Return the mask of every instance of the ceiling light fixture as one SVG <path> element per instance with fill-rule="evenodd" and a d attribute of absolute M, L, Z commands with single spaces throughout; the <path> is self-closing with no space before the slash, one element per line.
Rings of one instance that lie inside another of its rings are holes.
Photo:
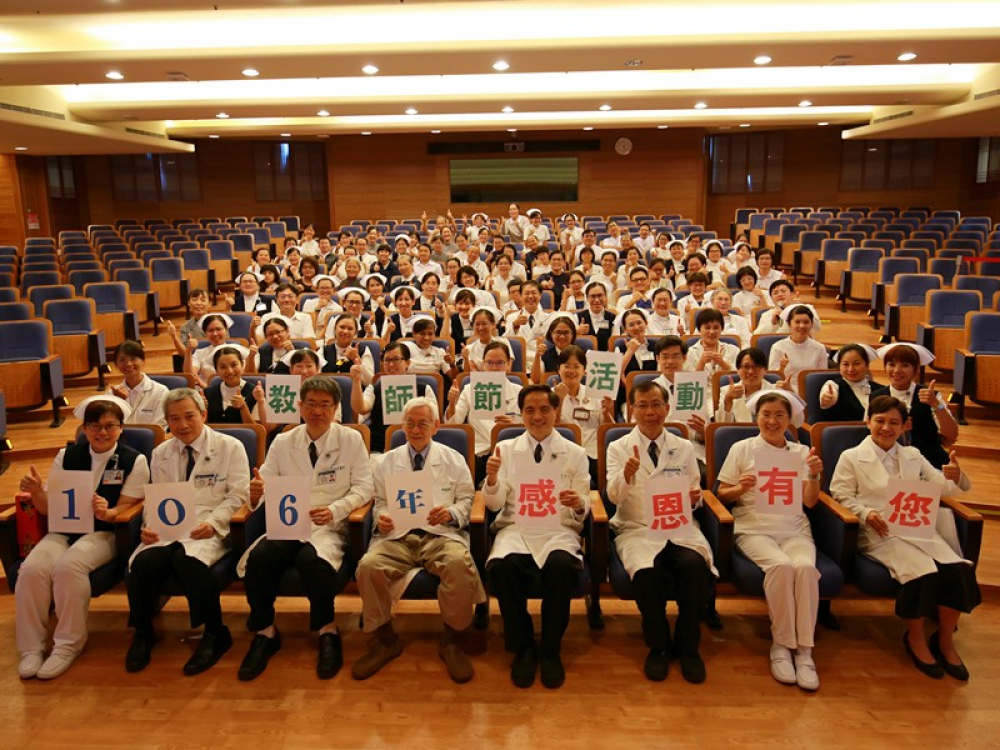
<path fill-rule="evenodd" d="M 591 131 L 595 128 L 592 126 L 586 126 L 582 128 L 585 131 Z"/>
<path fill-rule="evenodd" d="M 694 106 L 695 109 L 702 110 L 708 107 L 708 104 L 705 102 L 697 102 Z"/>
<path fill-rule="evenodd" d="M 280 136 L 284 138 L 288 138 L 291 137 L 291 133 L 281 133 Z"/>
<path fill-rule="evenodd" d="M 433 130 L 432 129 L 431 134 L 440 134 L 441 132 L 441 130 Z"/>
<path fill-rule="evenodd" d="M 507 71 L 510 67 L 509 63 L 504 60 L 497 60 L 492 66 L 494 70 L 498 72 L 502 72 Z"/>
<path fill-rule="evenodd" d="M 828 126 L 830 123 L 827 121 L 820 121 L 822 122 L 818 122 L 818 126 Z"/>
<path fill-rule="evenodd" d="M 510 128 L 506 130 L 509 133 L 516 133 L 518 129 L 514 128 Z"/>
<path fill-rule="evenodd" d="M 411 107 L 405 110 L 405 114 L 410 115 L 416 115 L 418 114 L 418 110 L 414 108 Z"/>
<path fill-rule="evenodd" d="M 809 100 L 803 100 L 799 102 L 798 106 L 801 107 L 808 107 L 812 106 L 812 102 Z"/>
<path fill-rule="evenodd" d="M 669 126 L 664 124 L 665 125 L 658 125 L 657 128 L 662 130 L 664 129 L 668 129 Z"/>
<path fill-rule="evenodd" d="M 508 105 L 508 106 L 503 107 L 502 112 L 506 114 L 509 114 L 514 112 L 514 108 L 512 106 Z"/>
<path fill-rule="evenodd" d="M 330 116 L 330 112 L 324 109 L 325 110 L 319 110 L 316 115 L 322 117 L 326 117 Z"/>
<path fill-rule="evenodd" d="M 217 134 L 210 134 L 208 137 L 211 139 L 217 139 L 221 137 Z"/>
<path fill-rule="evenodd" d="M 901 62 L 908 62 L 916 59 L 917 55 L 911 52 L 901 53 L 896 59 Z"/>
<path fill-rule="evenodd" d="M 371 136 L 373 132 L 369 131 L 362 131 L 361 134 L 363 136 Z"/>
<path fill-rule="evenodd" d="M 15 146 L 14 149 L 16 151 L 27 151 L 29 147 L 21 146 Z"/>
<path fill-rule="evenodd" d="M 221 119 L 228 119 L 229 115 L 225 112 L 220 112 L 216 114 L 216 118 Z"/>
<path fill-rule="evenodd" d="M 760 65 L 758 66 L 766 65 L 772 62 L 772 58 L 767 55 L 759 55 L 753 59 L 754 65 Z"/>
<path fill-rule="evenodd" d="M 105 77 L 110 80 L 118 81 L 123 80 L 125 76 L 121 72 L 113 70 L 105 74 Z"/>
<path fill-rule="evenodd" d="M 364 74 L 369 75 L 374 75 L 379 72 L 379 68 L 372 64 L 366 64 L 361 69 Z"/>
<path fill-rule="evenodd" d="M 742 123 L 738 126 L 741 128 L 746 128 L 750 127 L 750 123 Z"/>
<path fill-rule="evenodd" d="M 611 110 L 612 108 L 613 107 L 609 104 L 602 104 L 599 108 L 600 111 L 606 112 Z"/>
<path fill-rule="evenodd" d="M 246 69 L 242 70 L 242 74 L 247 77 L 256 77 L 260 75 L 258 70 L 251 68 Z"/>

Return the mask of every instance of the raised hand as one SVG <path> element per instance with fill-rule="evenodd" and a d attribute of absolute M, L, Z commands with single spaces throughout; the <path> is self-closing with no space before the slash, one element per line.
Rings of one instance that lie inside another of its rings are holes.
<path fill-rule="evenodd" d="M 823 469 L 823 463 L 819 455 L 815 446 L 810 449 L 810 450 L 807 456 L 806 462 L 810 475 L 815 476 L 821 476 Z"/>
<path fill-rule="evenodd" d="M 925 388 L 920 389 L 918 392 L 918 398 L 923 403 L 934 407 L 938 401 L 938 393 L 935 388 L 936 384 L 936 380 L 932 380 L 930 384 Z"/>
<path fill-rule="evenodd" d="M 488 483 L 492 486 L 496 484 L 498 473 L 501 467 L 500 449 L 497 447 L 492 455 L 488 458 L 486 470 Z"/>
<path fill-rule="evenodd" d="M 29 473 L 22 478 L 19 485 L 20 491 L 29 493 L 34 496 L 42 492 L 44 488 L 44 481 L 33 464 L 29 469 Z"/>
<path fill-rule="evenodd" d="M 633 478 L 640 468 L 641 462 L 640 454 L 638 446 L 633 446 L 633 455 L 629 457 L 625 464 L 624 471 L 624 478 L 627 483 L 631 483 Z"/>
<path fill-rule="evenodd" d="M 256 467 L 253 470 L 253 477 L 249 484 L 249 497 L 251 506 L 256 507 L 261 497 L 263 496 L 265 487 L 264 480 L 259 471 Z"/>
<path fill-rule="evenodd" d="M 824 409 L 829 409 L 837 402 L 839 394 L 838 386 L 832 381 L 827 381 L 822 388 L 820 395 L 820 406 Z"/>
<path fill-rule="evenodd" d="M 952 450 L 949 454 L 949 463 L 942 467 L 942 472 L 947 480 L 957 484 L 961 479 L 962 472 L 957 459 L 956 451 Z"/>

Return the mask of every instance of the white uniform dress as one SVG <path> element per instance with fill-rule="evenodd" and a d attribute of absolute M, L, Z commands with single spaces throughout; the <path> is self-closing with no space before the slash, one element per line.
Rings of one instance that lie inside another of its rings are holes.
<path fill-rule="evenodd" d="M 602 399 L 588 394 L 586 386 L 581 385 L 575 398 L 568 392 L 562 401 L 560 421 L 578 425 L 581 431 L 581 442 L 589 458 L 596 460 L 598 456 L 597 451 L 597 432 L 602 420 Z"/>
<path fill-rule="evenodd" d="M 725 397 L 728 392 L 732 388 L 732 384 L 721 387 L 719 402 L 715 414 L 715 422 L 727 422 L 748 423 L 754 421 L 753 417 L 747 404 L 747 398 L 745 395 L 737 398 L 734 398 L 731 411 L 727 412 L 725 409 Z M 763 379 L 760 390 L 765 391 L 774 390 L 775 385 Z"/>
<path fill-rule="evenodd" d="M 244 364 L 248 361 L 250 354 L 250 350 L 238 344 L 233 344 L 226 343 L 216 346 L 211 345 L 197 349 L 192 353 L 191 358 L 196 375 L 204 381 L 208 382 L 217 375 L 214 365 L 214 356 L 217 351 L 224 347 L 230 347 L 239 351 L 243 358 Z"/>
<path fill-rule="evenodd" d="M 501 463 L 496 485 L 490 487 L 488 481 L 484 484 L 484 496 L 487 509 L 500 512 L 493 524 L 493 528 L 497 533 L 487 563 L 514 554 L 530 554 L 538 567 L 543 568 L 551 552 L 564 551 L 576 557 L 582 566 L 581 530 L 590 506 L 589 496 L 590 478 L 586 453 L 583 448 L 565 439 L 554 430 L 543 447 L 542 463 L 560 467 L 562 489 L 575 490 L 581 498 L 581 511 L 577 512 L 565 506 L 560 506 L 561 526 L 557 529 L 526 531 L 515 524 L 516 500 L 518 484 L 515 477 L 514 455 L 527 456 L 531 462 L 535 444 L 526 432 L 515 439 L 499 443 Z"/>
<path fill-rule="evenodd" d="M 250 476 L 249 464 L 242 442 L 205 426 L 201 435 L 191 444 L 194 449 L 195 464 L 189 479 L 195 488 L 194 495 L 197 524 L 208 523 L 216 530 L 216 534 L 205 540 L 186 539 L 181 541 L 187 555 L 201 561 L 209 567 L 222 558 L 229 548 L 228 540 L 231 516 L 247 501 Z M 185 446 L 178 438 L 171 438 L 155 448 L 152 455 L 151 480 L 153 484 L 185 481 L 187 462 Z M 151 545 L 140 544 L 132 556 L 130 563 L 147 548 L 166 546 L 167 542 L 158 542 Z M 145 513 L 152 512 L 147 503 Z"/>
<path fill-rule="evenodd" d="M 609 499 L 618 506 L 610 524 L 616 535 L 614 542 L 623 566 L 631 579 L 640 570 L 653 567 L 655 557 L 664 549 L 664 543 L 648 538 L 645 486 L 648 478 L 661 475 L 673 478 L 687 477 L 691 488 L 699 487 L 700 475 L 693 449 L 689 442 L 665 430 L 657 440 L 659 451 L 659 461 L 655 467 L 648 452 L 650 441 L 635 427 L 627 435 L 608 446 L 607 455 L 608 466 L 607 489 Z M 675 544 L 698 553 L 717 577 L 711 547 L 695 521 L 689 535 L 671 540 Z M 624 480 L 624 465 L 634 454 L 636 446 L 639 450 L 640 466 L 630 484 Z"/>
<path fill-rule="evenodd" d="M 467 421 L 473 428 L 475 435 L 475 451 L 477 456 L 483 456 L 489 453 L 492 440 L 492 430 L 496 423 L 493 418 L 485 419 L 472 416 L 472 405 L 470 401 L 471 388 L 467 386 L 462 389 L 456 404 L 454 415 L 446 421 L 452 424 L 461 424 Z M 520 422 L 520 412 L 517 402 L 522 386 L 505 379 L 503 387 L 504 414 L 512 417 L 514 422 Z"/>
<path fill-rule="evenodd" d="M 310 508 L 328 507 L 333 515 L 331 523 L 320 526 L 312 523 L 310 541 L 319 557 L 329 563 L 335 570 L 339 570 L 346 550 L 348 518 L 352 512 L 370 500 L 373 492 L 373 483 L 370 459 L 360 432 L 333 423 L 325 434 L 315 441 L 318 457 L 315 467 L 311 465 L 309 457 L 309 436 L 305 425 L 298 426 L 288 432 L 279 434 L 268 451 L 266 460 L 260 470 L 265 482 L 280 482 L 280 477 L 295 476 L 311 476 Z M 238 572 L 241 577 L 245 574 L 248 557 L 256 544 L 267 535 L 259 538 L 246 552 L 239 561 Z"/>
<path fill-rule="evenodd" d="M 885 464 L 892 466 L 896 477 L 928 481 L 940 486 L 942 496 L 961 494 L 971 489 L 971 483 L 964 472 L 958 484 L 948 480 L 922 456 L 917 448 L 897 445 L 886 454 L 868 437 L 860 445 L 841 454 L 830 487 L 832 496 L 859 517 L 860 523 L 859 549 L 862 553 L 886 566 L 893 578 L 903 584 L 937 571 L 936 564 L 972 563 L 961 558 L 953 512 L 942 506 L 939 511 L 936 532 L 932 541 L 907 540 L 896 536 L 880 537 L 866 522 L 870 513 L 876 511 L 884 519 L 889 517 L 886 489 L 890 476 Z"/>
<path fill-rule="evenodd" d="M 788 354 L 788 363 L 785 370 L 785 378 L 788 382 L 789 389 L 798 395 L 798 373 L 807 370 L 823 370 L 828 368 L 829 354 L 824 345 L 812 338 L 807 338 L 803 343 L 796 343 L 789 337 L 776 342 L 770 351 L 768 370 L 778 370 L 782 354 Z"/>

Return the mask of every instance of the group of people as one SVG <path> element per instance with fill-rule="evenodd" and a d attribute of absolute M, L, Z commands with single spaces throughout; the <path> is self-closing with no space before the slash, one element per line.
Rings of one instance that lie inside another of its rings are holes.
<path fill-rule="evenodd" d="M 701 683 L 707 675 L 698 644 L 716 570 L 711 547 L 691 515 L 688 533 L 665 540 L 651 533 L 650 481 L 684 479 L 692 510 L 717 480 L 719 500 L 733 508 L 736 547 L 762 569 L 772 631 L 769 669 L 776 680 L 813 691 L 820 685 L 813 653 L 819 598 L 815 546 L 804 511 L 778 517 L 756 511 L 757 461 L 771 451 L 795 456 L 804 509 L 816 504 L 824 470 L 834 498 L 860 518 L 862 552 L 886 566 L 900 584 L 895 613 L 908 623 L 904 646 L 921 672 L 969 679 L 953 640 L 959 615 L 980 601 L 973 566 L 961 558 L 950 512 L 942 508 L 933 540 L 921 542 L 888 534 L 886 487 L 892 478 L 924 479 L 949 496 L 970 489 L 952 449 L 959 428 L 934 387 L 916 382 L 931 353 L 904 342 L 879 349 L 848 343 L 833 356 L 840 373 L 823 388 L 815 421 L 867 421 L 870 436 L 826 468 L 815 451 L 788 439 L 805 415 L 796 373 L 829 367 L 829 351 L 816 338 L 820 317 L 773 268 L 771 254 L 737 243 L 733 253 L 741 291 L 731 293 L 720 245 L 706 248 L 614 232 L 603 242 L 600 266 L 587 232 L 568 215 L 555 252 L 545 251 L 540 212 L 523 218 L 514 204 L 502 231 L 534 249 L 530 257 L 504 241 L 487 259 L 502 285 L 472 266 L 490 230 L 485 216 L 474 216 L 467 232 L 442 232 L 410 262 L 410 238 L 399 238 L 395 252 L 381 244 L 365 278 L 346 266 L 310 280 L 316 296 L 301 304 L 299 285 L 279 279 L 271 297 L 256 270 L 242 274 L 225 313 L 210 312 L 208 293 L 195 290 L 188 301 L 192 319 L 167 329 L 199 388 L 169 391 L 146 375 L 142 343 L 125 341 L 114 354 L 124 382 L 78 406 L 85 439 L 59 452 L 52 468 L 92 472 L 95 531 L 81 535 L 50 533 L 24 559 L 16 586 L 20 676 L 53 679 L 67 670 L 86 645 L 90 572 L 116 557 L 111 523 L 157 482 L 190 482 L 199 522 L 187 539 L 163 543 L 147 524 L 126 576 L 133 638 L 124 663 L 134 673 L 148 665 L 155 644 L 154 615 L 168 579 L 175 578 L 189 601 L 192 624 L 205 632 L 183 672 L 195 675 L 211 667 L 232 645 L 211 568 L 230 552 L 230 521 L 238 509 L 275 501 L 266 489 L 294 476 L 309 478 L 309 540 L 259 539 L 239 552 L 253 636 L 238 673 L 243 681 L 256 678 L 282 646 L 274 605 L 286 570 L 296 569 L 310 604 L 310 628 L 318 633 L 317 675 L 329 679 L 343 666 L 343 648 L 335 620 L 334 599 L 346 581 L 348 517 L 372 501 L 374 530 L 369 550 L 354 564 L 370 645 L 350 668 L 357 680 L 373 676 L 405 648 L 393 627 L 393 605 L 416 569 L 438 577 L 438 598 L 444 623 L 438 653 L 450 677 L 461 684 L 474 676 L 464 636 L 487 590 L 499 601 L 514 685 L 558 687 L 566 679 L 559 651 L 584 561 L 580 537 L 594 487 L 604 487 L 613 507 L 613 544 L 634 588 L 648 652 L 643 669 L 649 680 L 663 680 L 675 658 L 686 681 Z M 675 375 L 683 371 L 730 374 L 732 380 L 687 424 L 690 439 L 664 429 L 676 404 Z M 403 446 L 389 447 L 379 377 L 409 373 L 440 373 L 444 392 L 423 391 L 407 403 L 402 416 Z M 396 530 L 389 509 L 388 478 L 405 471 L 426 472 L 434 493 L 418 528 Z M 243 378 L 248 373 L 300 375 L 298 426 L 268 425 L 263 414 L 264 391 Z M 527 526 L 520 520 L 524 463 L 559 475 L 551 526 Z M 463 373 L 512 373 L 517 351 L 531 383 L 504 381 L 500 416 L 478 417 Z M 581 335 L 597 350 L 622 352 L 622 387 L 617 398 L 597 397 L 584 382 L 589 349 L 580 346 Z M 704 434 L 710 421 L 757 424 L 760 435 L 735 444 L 714 476 L 706 476 Z M 476 487 L 493 514 L 493 543 L 482 571 L 471 556 L 468 529 Z M 272 432 L 265 462 L 252 468 L 240 443 L 208 424 L 256 422 Z M 329 253 L 307 230 L 298 247 L 307 257 L 339 255 L 365 264 L 371 242 L 343 236 Z M 159 424 L 171 434 L 147 459 L 119 440 L 125 424 Z M 433 438 L 443 423 L 469 423 L 474 434 L 475 463 Z M 454 277 L 415 267 L 435 263 L 434 252 L 477 243 Z M 598 473 L 598 427 L 616 421 L 635 422 L 633 430 L 607 447 L 605 476 Z M 350 410 L 369 426 L 370 444 L 343 422 L 342 391 L 329 372 L 351 378 Z M 48 509 L 47 483 L 34 468 L 20 483 L 43 515 Z M 234 311 L 253 317 L 246 345 L 228 340 Z M 751 332 L 788 334 L 766 353 L 750 344 Z M 526 606 L 532 590 L 543 596 L 539 638 Z M 493 443 L 496 424 L 523 424 L 520 437 Z M 874 356 L 883 360 L 889 384 L 877 384 L 868 370 Z M 557 422 L 579 426 L 579 445 L 554 430 Z M 46 657 L 48 615 L 53 602 L 58 622 Z M 679 603 L 673 634 L 665 616 L 668 598 Z M 625 388 L 626 375 L 640 370 L 654 376 Z M 928 640 L 922 619 L 932 613 L 940 627 Z M 434 346 L 435 338 L 451 339 L 456 355 Z"/>

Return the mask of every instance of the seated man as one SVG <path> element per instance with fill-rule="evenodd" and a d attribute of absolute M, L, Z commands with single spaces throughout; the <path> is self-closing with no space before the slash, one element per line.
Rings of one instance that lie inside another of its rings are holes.
<path fill-rule="evenodd" d="M 506 649 L 515 653 L 511 669 L 512 682 L 519 687 L 528 687 L 533 684 L 540 659 L 541 682 L 548 688 L 558 688 L 564 683 L 565 673 L 560 657 L 561 641 L 569 622 L 570 601 L 583 565 L 580 534 L 589 508 L 589 466 L 585 450 L 561 436 L 555 429 L 560 399 L 547 385 L 529 385 L 520 391 L 518 401 L 527 431 L 519 437 L 500 443 L 488 460 L 484 492 L 487 509 L 500 512 L 492 526 L 496 535 L 487 565 L 492 589 L 499 603 L 504 624 Z M 560 524 L 557 528 L 528 528 L 518 524 L 519 484 L 515 474 L 519 460 L 526 459 L 559 470 L 561 477 L 558 497 Z M 542 588 L 542 618 L 540 655 L 535 642 L 532 620 L 527 610 L 527 590 Z"/>
<path fill-rule="evenodd" d="M 369 651 L 353 664 L 352 673 L 357 680 L 367 679 L 402 652 L 404 646 L 393 629 L 392 614 L 395 587 L 405 588 L 414 569 L 422 567 L 439 578 L 438 601 L 444 623 L 444 632 L 437 652 L 455 683 L 465 683 L 474 676 L 473 664 L 457 644 L 461 634 L 469 627 L 473 616 L 473 606 L 487 599 L 470 553 L 467 527 L 475 491 L 466 458 L 454 450 L 432 440 L 440 424 L 437 401 L 427 398 L 414 398 L 406 404 L 402 426 L 408 443 L 386 453 L 377 461 L 374 471 L 375 488 L 373 514 L 377 524 L 369 550 L 359 562 L 356 577 L 363 602 L 364 630 L 374 634 Z M 427 509 L 425 526 L 405 533 L 396 532 L 386 505 L 396 499 L 387 497 L 386 478 L 395 473 L 426 470 L 432 484 L 434 496 L 425 503 Z"/>
<path fill-rule="evenodd" d="M 700 621 L 709 597 L 711 575 L 717 574 L 713 566 L 711 549 L 696 523 L 687 536 L 663 544 L 648 537 L 646 481 L 657 474 L 687 479 L 693 508 L 700 502 L 699 469 L 690 443 L 666 431 L 664 425 L 669 409 L 669 396 L 657 382 L 647 380 L 630 390 L 629 400 L 636 426 L 627 436 L 612 443 L 607 450 L 608 467 L 607 486 L 608 498 L 619 507 L 611 522 L 616 535 L 614 542 L 623 565 L 632 580 L 636 602 L 641 614 L 644 639 L 650 650 L 645 660 L 644 671 L 649 680 L 660 681 L 666 678 L 672 654 L 678 657 L 683 677 L 689 682 L 700 683 L 706 679 L 705 666 L 699 654 Z M 668 598 L 676 598 L 679 612 L 672 643 L 665 610 Z"/>
<path fill-rule="evenodd" d="M 250 505 L 255 508 L 263 496 L 266 482 L 280 483 L 280 477 L 307 476 L 312 480 L 309 502 L 312 525 L 309 541 L 272 540 L 262 536 L 240 560 L 239 571 L 245 578 L 245 590 L 250 609 L 247 628 L 257 632 L 239 670 L 239 680 L 248 681 L 260 676 L 270 659 L 281 647 L 281 637 L 274 624 L 275 614 L 274 604 L 284 572 L 293 566 L 298 570 L 310 607 L 310 630 L 319 630 L 319 652 L 316 674 L 322 679 L 331 679 L 343 665 L 341 639 L 334 620 L 334 602 L 337 574 L 343 562 L 347 544 L 347 520 L 351 512 L 368 501 L 372 493 L 372 479 L 369 456 L 359 432 L 332 422 L 342 394 L 335 381 L 321 375 L 304 380 L 300 390 L 300 405 L 305 423 L 279 435 L 271 446 L 264 464 L 250 483 Z"/>
<path fill-rule="evenodd" d="M 189 482 L 193 483 L 198 525 L 184 541 L 161 543 L 157 534 L 145 527 L 142 531 L 142 543 L 131 558 L 127 587 L 130 612 L 128 624 L 136 630 L 126 657 L 126 671 L 139 672 L 149 664 L 155 639 L 153 619 L 168 578 L 172 575 L 176 577 L 189 603 L 192 627 L 205 626 L 200 644 L 182 671 L 187 675 L 196 675 L 212 667 L 232 645 L 230 630 L 223 624 L 219 591 L 209 569 L 228 552 L 227 540 L 231 515 L 246 501 L 250 474 L 246 451 L 240 441 L 206 426 L 207 410 L 204 398 L 193 389 L 183 388 L 171 391 L 164 400 L 164 412 L 172 437 L 154 449 L 150 468 L 152 483 Z"/>

